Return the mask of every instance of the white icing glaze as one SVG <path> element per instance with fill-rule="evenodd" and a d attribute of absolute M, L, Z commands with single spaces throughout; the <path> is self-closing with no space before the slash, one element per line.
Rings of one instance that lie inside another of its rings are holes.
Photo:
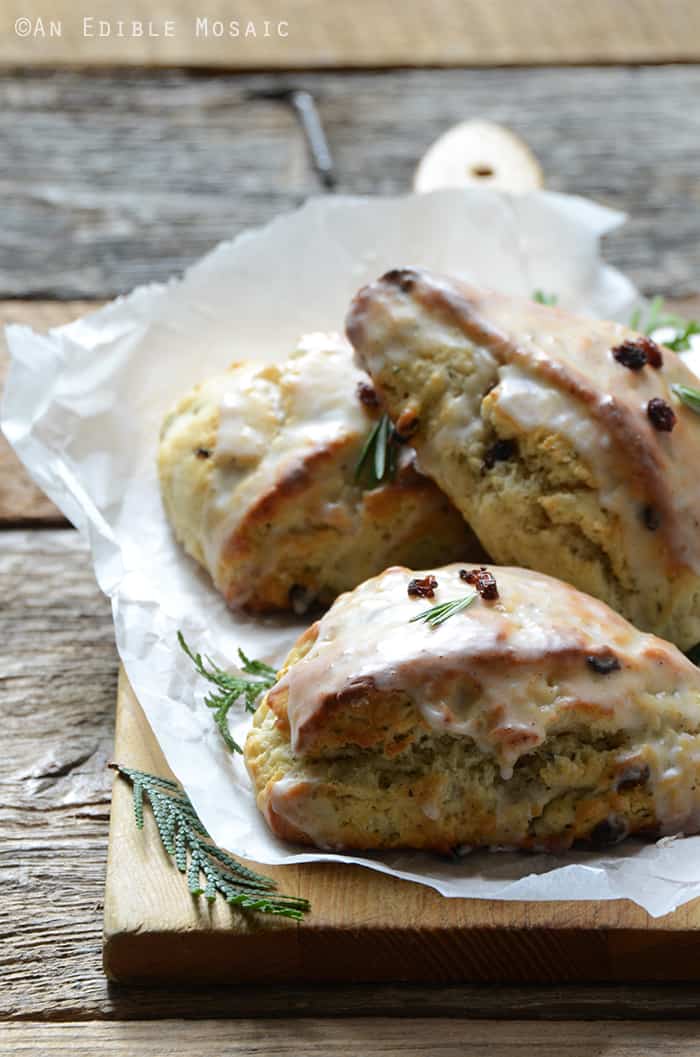
<path fill-rule="evenodd" d="M 466 350 L 479 349 L 460 379 L 464 395 L 446 397 L 435 432 L 421 448 L 421 464 L 439 480 L 440 452 L 446 442 L 452 449 L 467 448 L 471 430 L 479 429 L 474 371 L 495 363 L 520 369 L 566 399 L 565 426 L 596 460 L 593 470 L 601 470 L 601 454 L 610 446 L 601 482 L 609 475 L 629 494 L 614 501 L 631 526 L 635 507 L 637 515 L 628 555 L 636 583 L 653 586 L 658 577 L 674 576 L 681 564 L 700 575 L 700 418 L 679 402 L 671 387 L 679 383 L 698 388 L 700 381 L 675 353 L 664 349 L 662 369 L 629 370 L 616 361 L 611 350 L 624 341 L 640 337 L 622 324 L 588 319 L 526 301 L 470 287 L 460 281 L 407 269 L 399 282 L 389 275 L 359 292 L 349 311 L 347 325 L 360 360 L 378 381 L 417 359 L 436 364 L 431 386 L 439 388 L 441 361 L 464 365 Z M 647 415 L 648 402 L 655 397 L 671 404 L 678 418 L 672 433 L 654 430 Z M 657 547 L 655 562 L 647 562 L 647 532 L 638 515 L 647 503 L 663 514 L 656 538 L 667 543 Z M 543 425 L 549 407 L 540 390 L 527 389 L 527 397 L 535 396 L 532 408 L 517 411 L 534 425 Z M 589 422 L 600 435 L 591 443 Z M 449 360 L 435 351 L 456 350 Z M 611 502 L 613 489 L 606 480 L 607 501 Z M 584 421 L 579 427 L 574 410 Z M 555 414 L 565 406 L 556 403 Z M 460 496 L 451 496 L 460 506 Z"/>
<path fill-rule="evenodd" d="M 329 850 L 337 849 L 321 835 L 333 830 L 333 810 L 326 799 L 319 795 L 312 803 L 311 797 L 315 789 L 320 789 L 321 784 L 318 780 L 305 778 L 291 774 L 273 783 L 265 810 L 268 823 L 274 832 L 275 828 L 271 815 L 276 815 L 283 819 L 288 825 L 310 836 L 318 847 Z"/>
<path fill-rule="evenodd" d="M 204 543 L 206 564 L 217 586 L 222 586 L 221 553 L 247 511 L 301 465 L 310 454 L 349 437 L 363 438 L 372 421 L 356 394 L 358 383 L 368 380 L 366 374 L 353 365 L 350 345 L 338 335 L 315 333 L 303 337 L 296 352 L 281 367 L 249 364 L 234 368 L 220 383 L 219 418 L 214 468 L 200 536 Z M 342 511 L 328 511 L 330 522 L 341 517 Z"/>
<path fill-rule="evenodd" d="M 510 778 L 514 764 L 551 734 L 576 728 L 576 721 L 603 722 L 607 731 L 624 730 L 633 745 L 648 746 L 653 775 L 658 791 L 658 817 L 670 826 L 698 810 L 690 776 L 697 774 L 700 763 L 700 739 L 689 736 L 686 745 L 676 732 L 678 725 L 695 732 L 700 726 L 700 672 L 673 646 L 637 630 L 601 602 L 541 573 L 494 566 L 499 592 L 498 601 L 478 600 L 436 628 L 410 618 L 434 605 L 464 596 L 473 589 L 459 577 L 459 564 L 433 571 L 439 581 L 434 600 L 408 597 L 408 580 L 426 574 L 395 567 L 339 598 L 319 623 L 317 638 L 307 655 L 292 665 L 271 693 L 286 691 L 292 748 L 302 754 L 324 730 L 317 720 L 327 702 L 354 685 L 370 682 L 381 691 L 403 691 L 413 700 L 427 724 L 438 732 L 471 737 L 482 751 L 498 759 L 504 779 Z M 606 675 L 594 672 L 585 657 L 610 651 L 618 658 L 621 668 Z M 470 678 L 478 686 L 476 695 L 468 690 Z"/>
<path fill-rule="evenodd" d="M 270 435 L 281 421 L 282 412 L 279 387 L 259 374 L 259 370 L 249 364 L 236 369 L 235 376 L 236 388 L 228 387 L 221 396 L 216 448 L 218 456 L 229 456 L 240 460 L 259 459 L 265 454 Z"/>
<path fill-rule="evenodd" d="M 600 430 L 589 416 L 583 413 L 574 399 L 546 384 L 540 379 L 529 374 L 519 366 L 507 365 L 499 369 L 499 384 L 491 397 L 497 396 L 499 406 L 527 432 L 546 426 L 549 431 L 563 433 L 579 451 L 592 453 L 597 456 L 601 443 Z M 603 448 L 608 446 L 607 436 L 602 443 Z"/>
<path fill-rule="evenodd" d="M 620 476 L 621 464 L 612 449 L 610 434 L 606 432 L 579 401 L 518 365 L 507 365 L 498 369 L 499 383 L 487 399 L 497 403 L 499 411 L 524 432 L 534 432 L 542 428 L 566 438 L 593 474 L 602 509 L 618 515 L 626 530 L 625 538 L 635 550 L 627 556 L 629 563 L 656 569 L 655 541 L 651 532 L 639 532 L 641 515 L 639 502 L 633 495 L 625 478 Z"/>

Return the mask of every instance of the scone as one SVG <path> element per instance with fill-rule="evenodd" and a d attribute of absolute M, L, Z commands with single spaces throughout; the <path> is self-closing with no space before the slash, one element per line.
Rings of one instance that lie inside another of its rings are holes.
<path fill-rule="evenodd" d="M 679 401 L 671 388 L 677 383 L 699 387 L 700 383 L 676 354 L 618 324 L 575 317 L 561 310 L 474 289 L 458 281 L 406 269 L 393 271 L 357 294 L 348 316 L 348 334 L 398 429 L 417 449 L 420 469 L 432 477 L 463 512 L 494 561 L 525 566 L 551 573 L 604 600 L 644 630 L 653 631 L 686 649 L 700 641 L 700 417 Z"/>
<path fill-rule="evenodd" d="M 393 562 L 436 563 L 483 553 L 461 516 L 431 480 L 415 472 L 413 450 L 392 440 L 387 444 L 387 470 L 377 486 L 372 453 L 357 473 L 362 447 L 383 414 L 368 376 L 353 366 L 351 348 L 340 336 L 311 335 L 284 364 L 242 363 L 194 388 L 168 415 L 162 428 L 158 464 L 163 503 L 178 540 L 207 571 L 230 605 L 260 612 L 291 609 L 301 613 L 314 604 L 322 605 Z"/>
<path fill-rule="evenodd" d="M 673 645 L 639 631 L 603 603 L 539 572 L 494 566 L 487 570 L 456 564 L 419 573 L 395 566 L 339 598 L 327 613 L 298 640 L 275 684 L 258 708 L 244 751 L 259 806 L 273 832 L 282 838 L 333 849 L 419 848 L 445 851 L 462 847 L 503 846 L 559 852 L 579 839 L 597 845 L 615 843 L 628 834 L 692 833 L 700 829 L 700 671 Z M 469 598 L 440 623 L 433 607 Z"/>

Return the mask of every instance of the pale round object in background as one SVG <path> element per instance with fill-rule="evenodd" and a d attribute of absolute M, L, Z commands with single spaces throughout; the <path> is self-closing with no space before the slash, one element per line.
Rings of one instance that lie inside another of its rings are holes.
<path fill-rule="evenodd" d="M 437 139 L 429 148 L 417 166 L 413 183 L 414 191 L 426 192 L 438 189 L 477 186 L 520 193 L 543 187 L 543 174 L 539 163 L 527 145 L 506 127 L 488 121 L 470 120 L 454 126 Z"/>

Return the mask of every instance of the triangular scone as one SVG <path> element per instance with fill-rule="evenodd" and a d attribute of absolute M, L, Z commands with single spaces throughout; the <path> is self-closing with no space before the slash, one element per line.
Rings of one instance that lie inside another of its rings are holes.
<path fill-rule="evenodd" d="M 230 606 L 259 611 L 293 609 L 299 612 L 318 604 L 328 605 L 334 597 L 394 562 L 442 562 L 483 553 L 458 512 L 430 479 L 415 472 L 415 454 L 409 446 L 392 444 L 397 470 L 377 485 L 355 471 L 364 443 L 383 413 L 367 375 L 353 365 L 351 346 L 337 335 L 308 335 L 297 351 L 282 363 L 243 362 L 199 385 L 170 412 L 163 425 L 158 456 L 160 482 L 165 509 L 177 536 L 191 555 L 206 568 Z"/>
<path fill-rule="evenodd" d="M 636 624 L 688 648 L 700 641 L 700 416 L 681 403 L 671 388 L 676 383 L 700 387 L 699 381 L 676 354 L 618 324 L 576 317 L 554 308 L 475 289 L 454 280 L 404 268 L 391 272 L 356 295 L 348 317 L 347 332 L 398 428 L 418 450 L 420 468 L 438 483 L 470 522 L 493 560 L 535 568 L 558 576 L 608 602 Z"/>
<path fill-rule="evenodd" d="M 639 631 L 603 603 L 543 574 L 504 566 L 485 570 L 452 565 L 418 573 L 396 566 L 339 598 L 327 613 L 302 636 L 258 710 L 244 750 L 260 808 L 273 831 L 283 838 L 330 848 L 425 848 L 445 851 L 463 846 L 507 846 L 558 851 L 581 839 L 599 845 L 615 843 L 628 834 L 694 833 L 700 828 L 700 671 L 673 645 Z M 471 597 L 471 604 L 433 626 L 424 614 L 436 606 Z"/>

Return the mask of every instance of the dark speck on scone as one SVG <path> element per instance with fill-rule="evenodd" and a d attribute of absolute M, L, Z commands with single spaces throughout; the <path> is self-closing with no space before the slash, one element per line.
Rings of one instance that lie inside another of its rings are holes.
<path fill-rule="evenodd" d="M 409 581 L 407 589 L 408 595 L 411 597 L 433 598 L 438 584 L 436 577 L 430 574 L 423 578 L 415 578 Z"/>
<path fill-rule="evenodd" d="M 600 654 L 594 654 L 587 656 L 586 660 L 589 667 L 598 674 L 605 675 L 609 674 L 620 669 L 621 667 L 619 660 L 612 651 Z"/>
<path fill-rule="evenodd" d="M 468 571 L 465 569 L 460 570 L 460 578 L 470 585 L 474 586 L 483 599 L 488 601 L 498 599 L 499 595 L 496 579 L 491 572 L 490 573 L 484 565 L 477 570 Z"/>
<path fill-rule="evenodd" d="M 661 398 L 655 397 L 648 402 L 647 409 L 647 415 L 655 429 L 666 432 L 671 432 L 676 424 L 676 414 L 668 403 Z"/>
<path fill-rule="evenodd" d="M 623 773 L 617 781 L 616 788 L 619 791 L 625 791 L 647 783 L 651 774 L 649 765 L 645 763 L 633 763 L 626 767 Z"/>
<path fill-rule="evenodd" d="M 642 512 L 642 519 L 645 526 L 649 531 L 655 531 L 660 527 L 661 521 L 660 512 L 650 505 L 644 505 Z"/>
<path fill-rule="evenodd" d="M 375 389 L 369 382 L 361 381 L 357 387 L 357 391 L 358 397 L 361 403 L 368 407 L 373 408 L 379 407 L 380 403 Z"/>
<path fill-rule="evenodd" d="M 308 588 L 298 584 L 293 584 L 289 591 L 289 601 L 293 612 L 299 615 L 303 615 L 310 607 L 313 600 L 313 595 Z"/>
<path fill-rule="evenodd" d="M 663 364 L 661 349 L 653 340 L 647 337 L 641 337 L 634 340 L 628 340 L 612 349 L 612 354 L 616 361 L 627 368 L 635 371 L 640 370 L 648 364 L 656 369 L 660 368 Z"/>
<path fill-rule="evenodd" d="M 629 827 L 627 821 L 622 817 L 618 815 L 611 815 L 596 825 L 591 834 L 590 840 L 593 845 L 597 847 L 605 847 L 615 845 L 621 842 L 627 835 L 629 831 Z"/>
<path fill-rule="evenodd" d="M 513 457 L 517 451 L 517 443 L 515 439 L 511 438 L 501 438 L 488 448 L 484 456 L 483 463 L 483 469 L 488 470 L 493 468 L 497 462 L 506 461 Z"/>

